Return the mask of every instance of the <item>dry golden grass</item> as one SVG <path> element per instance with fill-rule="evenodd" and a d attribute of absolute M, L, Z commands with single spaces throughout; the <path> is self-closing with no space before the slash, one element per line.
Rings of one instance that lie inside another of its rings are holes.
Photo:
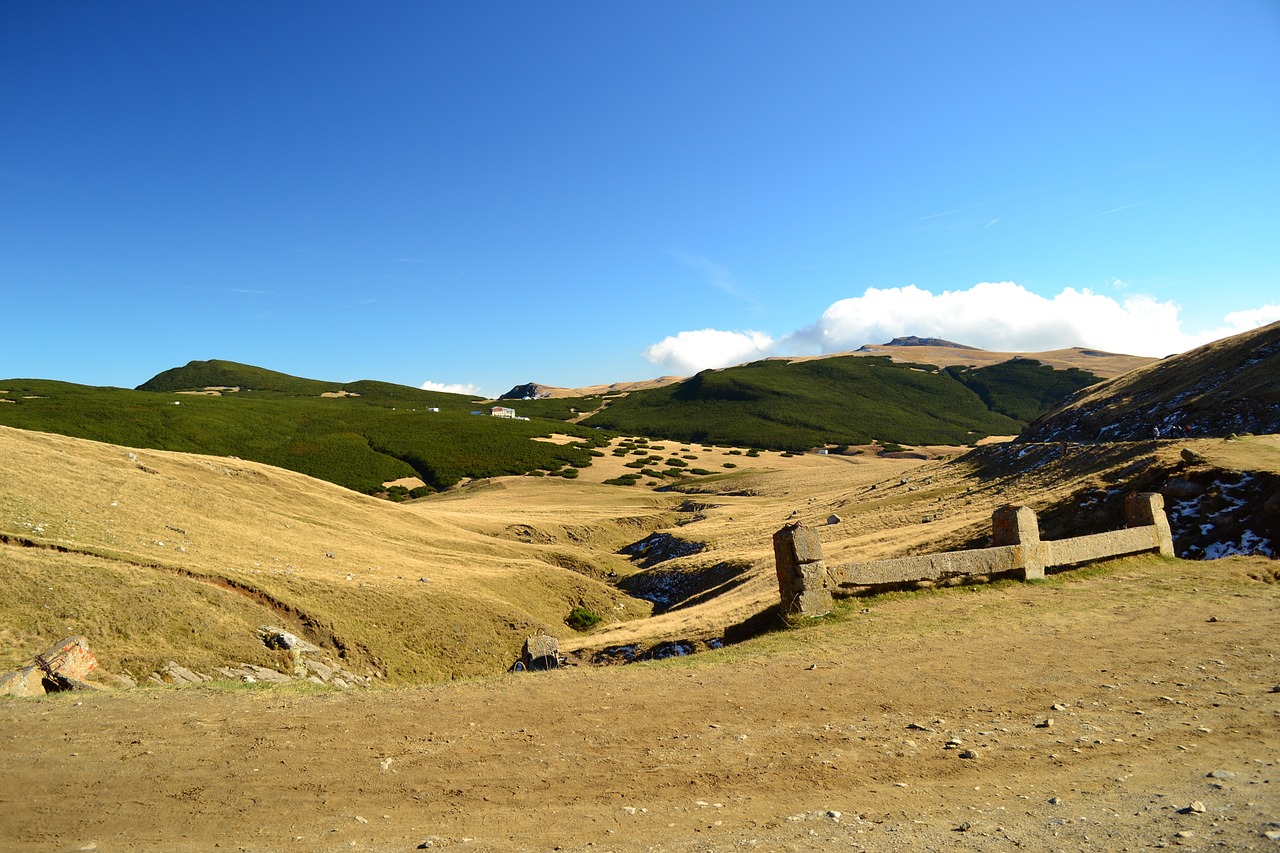
<path fill-rule="evenodd" d="M 575 555 L 587 572 L 562 569 L 563 559 L 545 544 L 526 544 L 505 530 L 530 516 L 520 505 L 508 504 L 504 516 L 484 511 L 486 489 L 474 486 L 475 510 L 460 508 L 457 495 L 407 506 L 383 502 L 289 472 L 239 460 L 123 448 L 57 436 L 3 428 L 0 439 L 0 535 L 42 547 L 26 551 L 13 544 L 2 546 L 6 569 L 23 573 L 25 586 L 7 584 L 0 592 L 0 621 L 12 625 L 24 613 L 25 647 L 0 649 L 5 658 L 26 657 L 65 634 L 85 630 L 106 665 L 120 667 L 126 661 L 165 662 L 204 648 L 242 660 L 238 637 L 265 621 L 280 622 L 345 657 L 352 668 L 370 668 L 398 680 L 422 681 L 499 671 L 514 661 L 524 636 L 538 629 L 560 630 L 564 616 L 580 603 L 618 621 L 643 616 L 648 608 L 590 575 L 596 558 L 591 550 Z M 105 636 L 89 629 L 111 624 L 117 603 L 102 594 L 101 572 L 120 575 L 120 583 L 180 577 L 240 591 L 239 596 L 258 605 L 239 627 L 175 647 L 172 638 L 127 625 Z M 627 532 L 661 524 L 668 499 L 600 487 L 606 498 L 572 498 L 586 487 L 560 482 L 539 484 L 544 492 L 582 506 L 576 517 L 608 529 L 612 515 L 624 519 Z M 91 572 L 77 569 L 61 550 L 98 557 Z M 57 617 L 74 600 L 77 620 Z M 32 601 L 40 583 L 57 589 Z M 488 489 L 499 494 L 509 487 L 498 483 Z"/>
<path fill-rule="evenodd" d="M 0 557 L 9 580 L 0 590 L 0 668 L 15 666 L 67 633 L 86 633 L 107 668 L 141 675 L 172 659 L 196 668 L 240 661 L 270 663 L 252 633 L 259 624 L 280 624 L 341 656 L 349 669 L 379 673 L 395 682 L 423 682 L 500 672 L 512 664 L 525 637 L 541 629 L 561 637 L 565 651 L 666 640 L 714 638 L 774 606 L 778 600 L 770 536 L 794 520 L 820 530 L 827 559 L 834 563 L 940 550 L 972 543 L 989 533 L 992 510 L 1010 502 L 1045 509 L 1151 453 L 1152 444 L 1064 446 L 1061 457 L 1032 470 L 989 471 L 955 449 L 926 448 L 922 458 L 761 454 L 755 458 L 723 448 L 654 441 L 650 449 L 721 474 L 684 481 L 669 491 L 601 484 L 629 470 L 608 450 L 576 479 L 517 477 L 483 481 L 409 504 L 386 503 L 290 472 L 235 459 L 129 449 L 58 436 L 0 427 Z M 712 596 L 653 617 L 649 604 L 623 594 L 613 582 L 638 570 L 617 551 L 658 529 L 707 546 L 703 551 L 662 564 L 665 571 L 738 573 Z M 1171 465 L 1187 446 L 1224 468 L 1280 467 L 1280 444 L 1275 436 L 1233 441 L 1162 442 L 1157 453 Z M 587 634 L 574 634 L 562 620 L 577 605 L 603 615 L 604 622 Z"/>

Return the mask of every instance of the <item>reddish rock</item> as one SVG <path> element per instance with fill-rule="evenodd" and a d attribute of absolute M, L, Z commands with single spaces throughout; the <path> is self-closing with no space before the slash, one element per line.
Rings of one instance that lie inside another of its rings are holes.
<path fill-rule="evenodd" d="M 85 680 L 90 672 L 97 668 L 97 661 L 88 646 L 86 638 L 80 636 L 73 636 L 56 643 L 43 653 L 36 657 L 36 664 L 50 676 L 68 681 L 81 682 Z"/>

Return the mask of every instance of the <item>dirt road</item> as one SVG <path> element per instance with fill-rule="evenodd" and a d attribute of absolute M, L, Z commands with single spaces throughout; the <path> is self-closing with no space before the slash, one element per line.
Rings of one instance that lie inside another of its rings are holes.
<path fill-rule="evenodd" d="M 1236 558 L 1206 564 L 1134 559 L 1102 572 L 1052 580 L 880 599 L 852 606 L 842 618 L 679 662 L 520 675 L 432 688 L 336 693 L 299 693 L 265 689 L 157 689 L 0 701 L 0 848 L 9 851 L 298 851 L 451 849 L 484 851 L 957 850 L 1280 850 L 1280 770 L 1280 585 L 1261 581 L 1274 562 Z"/>

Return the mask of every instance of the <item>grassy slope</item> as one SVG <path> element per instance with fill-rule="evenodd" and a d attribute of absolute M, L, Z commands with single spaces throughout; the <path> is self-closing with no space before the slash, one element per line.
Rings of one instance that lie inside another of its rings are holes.
<path fill-rule="evenodd" d="M 433 489 L 445 489 L 464 479 L 590 466 L 590 449 L 605 440 L 593 426 L 680 440 L 797 450 L 828 444 L 861 444 L 877 439 L 911 444 L 966 443 L 986 435 L 1013 433 L 1049 403 L 1094 379 L 1082 371 L 1058 371 L 1025 359 L 985 368 L 939 370 L 872 357 L 843 357 L 789 364 L 771 360 L 722 371 L 708 371 L 677 385 L 635 392 L 579 425 L 564 423 L 601 405 L 600 397 L 527 401 L 513 404 L 530 421 L 472 416 L 479 404 L 471 398 L 373 381 L 340 383 L 312 380 L 227 361 L 198 361 L 161 373 L 135 390 L 89 387 L 47 380 L 0 380 L 0 424 L 131 446 L 241 457 L 293 470 L 369 494 L 394 479 L 417 476 Z M 570 445 L 533 441 L 554 431 L 580 438 Z"/>
<path fill-rule="evenodd" d="M 645 614 L 646 608 L 596 579 L 623 565 L 611 552 L 664 521 L 667 498 L 645 492 L 530 479 L 569 508 L 577 523 L 594 529 L 598 546 L 586 546 L 578 534 L 571 561 L 556 536 L 537 536 L 544 544 L 524 543 L 507 529 L 530 518 L 522 507 L 509 504 L 501 511 L 455 511 L 450 499 L 396 506 L 290 472 L 244 461 L 157 451 L 138 451 L 61 436 L 0 427 L 0 555 L 6 578 L 0 592 L 0 669 L 14 666 L 64 635 L 86 633 L 107 669 L 145 674 L 171 659 L 200 669 L 237 660 L 272 665 L 271 655 L 253 637 L 258 624 L 280 624 L 343 656 L 351 670 L 374 669 L 397 681 L 430 681 L 501 671 L 514 660 L 525 637 L 539 629 L 564 634 L 563 618 L 580 603 L 615 621 Z"/>
<path fill-rule="evenodd" d="M 930 366 L 898 364 L 882 357 L 851 356 L 789 363 L 771 359 L 720 371 L 706 371 L 680 384 L 630 394 L 583 422 L 619 431 L 696 442 L 710 441 L 777 449 L 802 450 L 825 444 L 865 444 L 877 439 L 912 444 L 964 444 L 987 435 L 1018 433 L 1028 414 L 1036 414 L 1061 395 L 1097 381 L 1084 371 L 1056 371 L 1029 360 L 970 370 L 940 371 Z"/>
<path fill-rule="evenodd" d="M 17 379 L 0 381 L 10 403 L 0 406 L 0 424 L 81 437 L 128 446 L 235 456 L 286 468 L 365 492 L 375 490 L 382 482 L 415 475 L 434 488 L 447 488 L 465 477 L 484 477 L 591 464 L 586 448 L 600 440 L 592 430 L 566 425 L 471 416 L 475 406 L 469 398 L 368 381 L 339 386 L 246 367 L 243 373 L 222 363 L 198 363 L 199 369 L 183 383 L 171 374 L 156 386 L 202 388 L 211 385 L 240 385 L 240 392 L 206 396 L 168 392 L 89 387 L 53 381 Z M 553 430 L 581 437 L 581 444 L 557 445 L 532 440 Z M 344 390 L 359 396 L 321 397 L 320 393 Z M 250 390 L 250 380 L 265 386 Z"/>
<path fill-rule="evenodd" d="M 1032 424 L 1022 439 L 1031 441 L 1112 439 L 1149 439 L 1154 425 L 1166 432 L 1187 425 L 1195 436 L 1250 432 L 1266 433 L 1280 430 L 1280 322 L 1213 342 L 1132 371 L 1070 398 Z"/>

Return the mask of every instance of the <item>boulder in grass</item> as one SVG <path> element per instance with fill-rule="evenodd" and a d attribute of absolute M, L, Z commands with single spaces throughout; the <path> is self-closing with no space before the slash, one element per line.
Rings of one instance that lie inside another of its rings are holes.
<path fill-rule="evenodd" d="M 520 663 L 527 672 L 559 668 L 558 639 L 546 634 L 539 634 L 527 638 L 522 650 Z"/>
<path fill-rule="evenodd" d="M 46 694 L 44 683 L 45 673 L 40 667 L 32 665 L 17 671 L 0 674 L 0 696 L 6 695 L 20 697 L 41 696 Z"/>
<path fill-rule="evenodd" d="M 95 657 L 89 649 L 87 641 L 83 636 L 72 636 L 58 642 L 36 657 L 35 662 L 51 679 L 73 683 L 84 682 L 88 676 L 98 665 Z"/>

